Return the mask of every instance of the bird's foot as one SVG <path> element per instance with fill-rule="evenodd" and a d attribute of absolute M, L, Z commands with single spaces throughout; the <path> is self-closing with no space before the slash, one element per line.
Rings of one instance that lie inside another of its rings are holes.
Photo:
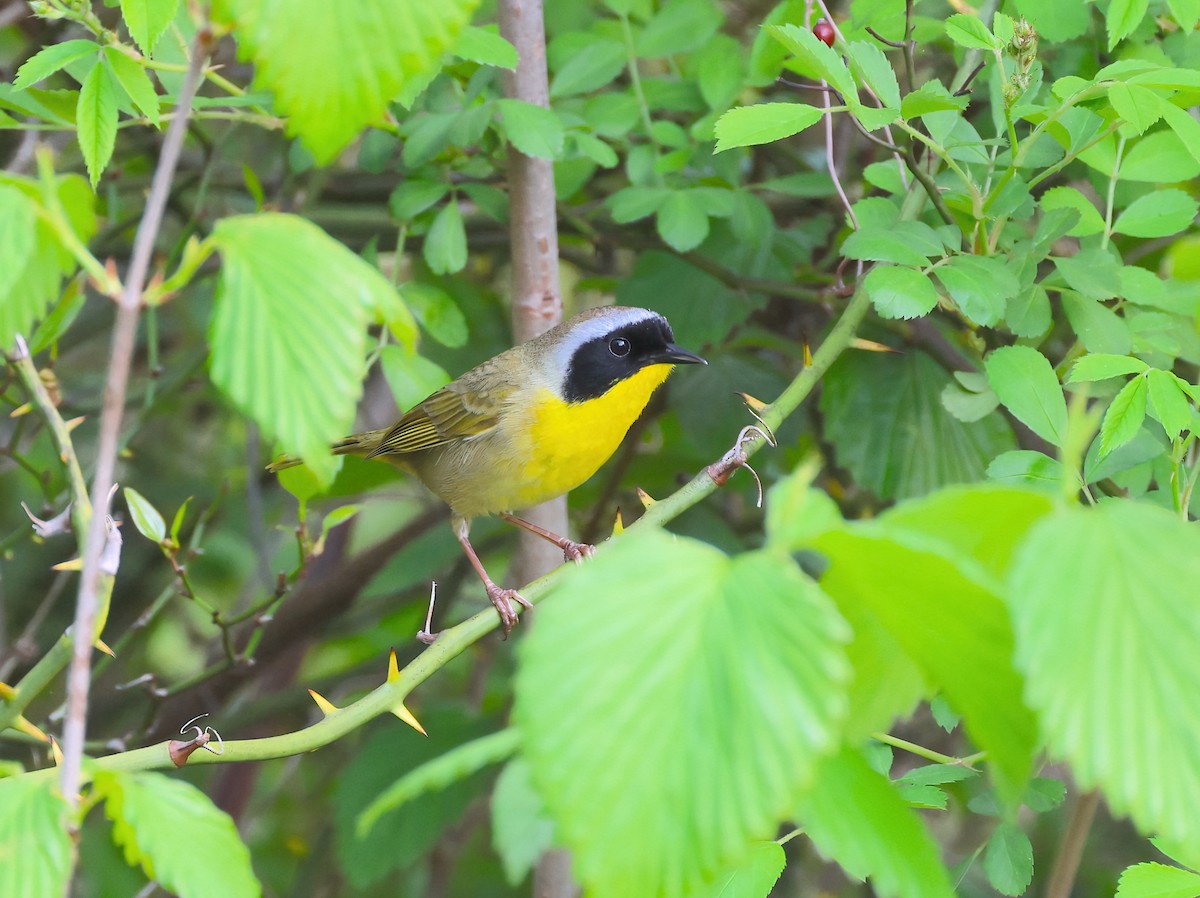
<path fill-rule="evenodd" d="M 496 609 L 500 617 L 505 639 L 519 620 L 514 606 L 514 602 L 530 610 L 534 606 L 516 590 L 498 587 L 493 583 L 487 583 L 486 588 L 488 597 Z"/>
<path fill-rule="evenodd" d="M 763 497 L 762 483 L 756 471 L 749 465 L 747 447 L 760 439 L 772 446 L 777 445 L 774 436 L 765 424 L 760 425 L 748 425 L 741 430 L 732 448 L 718 461 L 706 467 L 706 471 L 714 483 L 719 487 L 724 486 L 732 474 L 741 467 L 749 470 L 756 482 L 758 489 L 757 506 L 761 508 Z"/>
<path fill-rule="evenodd" d="M 594 557 L 597 548 L 593 545 L 575 542 L 575 541 L 564 538 L 559 545 L 563 552 L 565 560 L 579 564 L 585 559 Z"/>

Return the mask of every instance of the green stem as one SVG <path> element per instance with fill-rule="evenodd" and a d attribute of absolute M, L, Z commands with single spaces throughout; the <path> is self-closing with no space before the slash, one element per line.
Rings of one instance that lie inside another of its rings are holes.
<path fill-rule="evenodd" d="M 962 758 L 947 755 L 889 734 L 880 732 L 871 734 L 871 738 L 882 743 L 902 750 L 935 763 L 955 766 L 972 767 L 986 756 L 986 752 L 981 752 Z"/>
<path fill-rule="evenodd" d="M 1110 175 L 1106 199 L 1105 218 L 1105 227 L 1100 245 L 1102 249 L 1107 249 L 1110 240 L 1112 227 L 1116 184 L 1119 178 L 1119 172 L 1126 141 L 1125 136 L 1118 136 L 1112 171 Z"/>
<path fill-rule="evenodd" d="M 633 34 L 627 14 L 621 13 L 619 17 L 624 38 L 627 56 L 627 68 L 629 72 L 631 85 L 638 104 L 641 120 L 646 133 L 647 139 L 656 144 L 653 134 L 653 124 L 648 104 L 641 83 Z M 663 179 L 661 173 L 656 170 L 654 175 L 659 186 L 663 186 Z"/>

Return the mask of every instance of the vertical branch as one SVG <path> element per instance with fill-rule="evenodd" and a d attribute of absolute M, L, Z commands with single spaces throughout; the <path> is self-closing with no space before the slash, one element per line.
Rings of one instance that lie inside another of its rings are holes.
<path fill-rule="evenodd" d="M 107 508 L 113 485 L 122 416 L 136 337 L 138 317 L 155 241 L 161 224 L 169 190 L 183 144 L 192 103 L 213 38 L 208 28 L 202 28 L 197 34 L 175 114 L 168 129 L 153 178 L 146 206 L 135 237 L 130 264 L 118 303 L 99 429 L 96 467 L 91 490 L 93 513 L 84 542 L 82 566 L 73 631 L 73 650 L 67 678 L 67 709 L 63 732 L 62 793 L 73 807 L 78 799 L 89 690 L 91 653 L 94 642 L 102 578 L 102 558 L 106 543 Z"/>
<path fill-rule="evenodd" d="M 530 339 L 562 321 L 562 300 L 559 283 L 557 226 L 552 162 L 525 156 L 510 144 L 508 151 L 508 171 L 513 280 L 512 307 L 514 337 L 518 342 Z M 505 89 L 507 96 L 549 108 L 549 96 L 542 0 L 499 0 L 498 11 L 501 34 L 518 50 L 519 62 L 515 72 L 506 76 Z M 570 877 L 570 859 L 566 852 L 551 849 L 540 857 L 534 873 L 534 894 L 540 898 L 572 898 L 580 892 Z M 555 547 L 530 533 L 522 532 L 511 578 L 522 584 L 563 563 Z M 525 511 L 528 519 L 546 529 L 565 535 L 567 528 L 567 512 L 565 496 Z"/>
<path fill-rule="evenodd" d="M 510 144 L 508 151 L 508 172 L 513 279 L 512 290 L 512 316 L 515 341 L 523 343 L 562 321 L 562 303 L 559 280 L 557 226 L 552 162 L 526 156 Z M 549 98 L 542 0 L 501 0 L 498 7 L 501 34 L 516 48 L 520 59 L 515 71 L 505 75 L 505 92 L 507 96 L 549 108 Z M 522 533 L 512 578 L 520 584 L 539 576 L 563 561 L 556 547 L 530 534 Z M 555 533 L 566 533 L 566 498 L 559 498 L 527 511 L 526 518 Z"/>

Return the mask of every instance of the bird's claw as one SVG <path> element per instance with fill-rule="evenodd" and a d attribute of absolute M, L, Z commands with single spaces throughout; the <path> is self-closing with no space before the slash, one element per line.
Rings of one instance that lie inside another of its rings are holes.
<path fill-rule="evenodd" d="M 500 616 L 503 632 L 506 639 L 519 620 L 518 616 L 513 604 L 515 602 L 526 608 L 532 609 L 533 605 L 516 590 L 499 587 L 491 583 L 487 588 L 487 595 Z"/>
<path fill-rule="evenodd" d="M 577 564 L 581 563 L 585 559 L 593 558 L 597 550 L 594 545 L 581 543 L 569 540 L 564 540 L 562 544 L 564 559 Z"/>

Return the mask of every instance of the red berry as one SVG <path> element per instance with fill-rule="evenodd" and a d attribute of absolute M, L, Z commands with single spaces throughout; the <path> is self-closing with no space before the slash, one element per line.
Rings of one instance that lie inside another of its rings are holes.
<path fill-rule="evenodd" d="M 812 30 L 816 37 L 828 46 L 832 47 L 835 40 L 835 32 L 834 28 L 830 22 L 824 19 L 820 19 L 813 25 Z"/>

